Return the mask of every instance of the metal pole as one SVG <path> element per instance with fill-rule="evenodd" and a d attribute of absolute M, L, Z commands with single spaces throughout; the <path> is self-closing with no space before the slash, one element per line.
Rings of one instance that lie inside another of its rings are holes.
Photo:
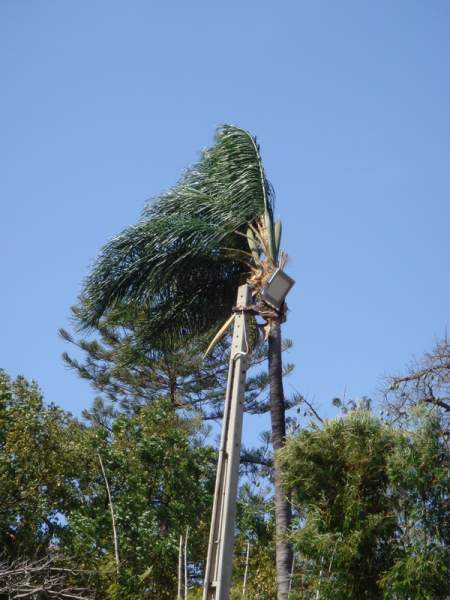
<path fill-rule="evenodd" d="M 251 304 L 251 290 L 247 284 L 238 288 L 237 301 L 229 368 L 218 462 L 211 524 L 203 594 L 203 600 L 229 600 L 231 579 L 239 466 L 246 376 L 249 350 L 247 336 L 248 313 L 243 310 L 239 312 L 239 308 L 244 309 Z"/>

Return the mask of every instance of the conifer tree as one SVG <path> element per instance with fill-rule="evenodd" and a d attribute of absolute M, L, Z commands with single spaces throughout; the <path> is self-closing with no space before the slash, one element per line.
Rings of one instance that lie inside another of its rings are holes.
<path fill-rule="evenodd" d="M 111 409 L 131 414 L 141 406 L 149 404 L 156 398 L 167 397 L 174 409 L 193 409 L 201 413 L 202 417 L 207 420 L 221 418 L 228 370 L 229 352 L 228 337 L 219 342 L 206 357 L 204 352 L 208 342 L 208 336 L 187 340 L 186 345 L 175 348 L 155 349 L 152 338 L 152 325 L 144 311 L 137 316 L 124 310 L 115 310 L 107 315 L 92 331 L 90 338 L 78 338 L 64 329 L 60 329 L 60 336 L 74 346 L 82 357 L 76 358 L 67 352 L 63 353 L 63 361 L 82 378 L 87 379 L 100 395 L 94 404 L 91 414 L 104 415 Z M 261 342 L 251 355 L 250 370 L 246 388 L 245 410 L 256 415 L 270 411 L 268 395 L 268 373 L 260 367 L 266 360 L 267 349 Z M 80 307 L 73 307 L 72 312 L 75 325 L 80 324 Z M 283 366 L 283 375 L 289 375 L 294 367 L 290 362 Z M 290 408 L 296 404 L 299 398 L 286 399 L 286 407 Z M 292 344 L 291 340 L 284 340 L 282 351 L 289 350 Z"/>

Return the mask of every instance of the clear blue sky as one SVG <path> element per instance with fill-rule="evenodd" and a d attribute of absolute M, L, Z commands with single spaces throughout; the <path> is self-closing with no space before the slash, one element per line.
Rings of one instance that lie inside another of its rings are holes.
<path fill-rule="evenodd" d="M 33 2 L 4 0 L 0 3 L 1 117 L 0 154 L 1 237 L 0 365 L 12 375 L 21 373 L 40 382 L 46 398 L 78 414 L 94 398 L 91 388 L 64 367 L 59 355 L 67 348 L 57 335 L 58 326 L 68 327 L 69 309 L 99 248 L 108 238 L 137 219 L 146 199 L 165 190 L 211 141 L 215 127 L 224 122 L 238 124 L 259 136 L 266 168 L 277 192 L 277 210 L 285 225 L 284 245 L 291 258 L 288 270 L 298 282 L 289 299 L 291 311 L 285 333 L 296 342 L 290 357 L 298 366 L 286 389 L 294 386 L 329 413 L 329 400 L 346 390 L 347 396 L 375 395 L 384 374 L 401 370 L 414 355 L 420 355 L 444 332 L 450 320 L 450 5 L 447 0 L 347 1 L 148 1 Z"/>

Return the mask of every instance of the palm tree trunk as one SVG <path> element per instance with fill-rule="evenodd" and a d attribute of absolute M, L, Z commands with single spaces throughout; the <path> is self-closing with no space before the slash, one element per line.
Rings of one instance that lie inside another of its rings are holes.
<path fill-rule="evenodd" d="M 290 572 L 292 564 L 292 549 L 286 538 L 291 522 L 291 506 L 281 484 L 281 473 L 279 464 L 275 454 L 274 464 L 275 506 L 276 532 L 276 564 L 278 600 L 286 600 L 289 593 Z M 284 445 L 286 433 L 284 395 L 282 377 L 281 324 L 279 320 L 274 320 L 268 339 L 269 349 L 268 347 L 269 370 L 272 440 L 274 453 Z"/>

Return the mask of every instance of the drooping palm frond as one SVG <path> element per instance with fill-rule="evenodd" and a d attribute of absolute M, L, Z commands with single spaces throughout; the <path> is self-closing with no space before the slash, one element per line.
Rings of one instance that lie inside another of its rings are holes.
<path fill-rule="evenodd" d="M 198 163 L 185 172 L 177 185 L 157 198 L 146 207 L 139 223 L 126 229 L 104 246 L 85 284 L 83 292 L 83 322 L 86 327 L 95 326 L 106 312 L 123 303 L 133 306 L 146 306 L 154 327 L 155 340 L 174 341 L 185 335 L 202 333 L 216 326 L 227 318 L 234 303 L 237 286 L 245 282 L 248 272 L 248 259 L 249 245 L 246 237 L 248 226 L 253 225 L 264 215 L 267 226 L 267 240 L 275 257 L 276 244 L 273 220 L 273 190 L 265 175 L 258 146 L 254 138 L 247 132 L 237 127 L 226 125 L 218 130 L 214 145 L 203 152 Z"/>

